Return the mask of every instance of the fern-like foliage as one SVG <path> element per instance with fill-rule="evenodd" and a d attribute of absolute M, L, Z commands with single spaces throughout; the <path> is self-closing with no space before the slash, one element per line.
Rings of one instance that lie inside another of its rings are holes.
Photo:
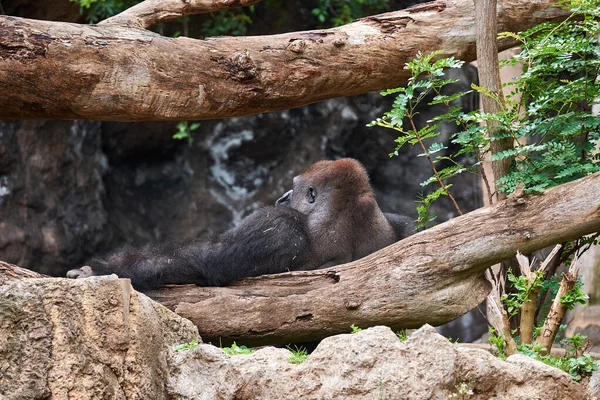
<path fill-rule="evenodd" d="M 444 70 L 448 68 L 460 68 L 464 62 L 449 58 L 440 58 L 442 52 L 434 52 L 429 54 L 419 54 L 416 58 L 407 64 L 405 68 L 410 70 L 412 74 L 406 87 L 395 88 L 381 92 L 382 96 L 396 95 L 392 108 L 381 117 L 371 122 L 368 126 L 380 126 L 396 130 L 400 134 L 395 140 L 396 146 L 390 157 L 397 156 L 401 148 L 407 144 L 420 147 L 422 152 L 419 156 L 427 158 L 434 174 L 420 185 L 424 187 L 434 183 L 441 187 L 426 195 L 422 195 L 419 201 L 421 205 L 417 208 L 418 217 L 417 228 L 424 228 L 432 224 L 437 216 L 429 211 L 431 205 L 442 196 L 447 196 L 456 204 L 449 190 L 450 184 L 445 183 L 446 180 L 468 170 L 468 168 L 454 161 L 453 157 L 449 157 L 441 152 L 447 148 L 444 144 L 434 140 L 441 134 L 439 128 L 444 119 L 448 116 L 460 112 L 460 107 L 453 106 L 457 100 L 467 93 L 456 93 L 446 94 L 441 92 L 443 88 L 458 81 L 445 78 Z M 433 100 L 429 101 L 428 105 L 441 104 L 447 104 L 449 112 L 447 116 L 437 117 L 424 127 L 417 129 L 414 122 L 414 118 L 417 113 L 417 107 L 422 103 L 433 94 Z M 440 169 L 435 165 L 441 161 L 445 161 L 451 166 Z M 465 145 L 473 147 L 478 145 L 467 139 Z M 456 205 L 459 214 L 461 209 Z"/>
<path fill-rule="evenodd" d="M 465 114 L 457 102 L 466 92 L 443 95 L 442 88 L 456 81 L 443 76 L 443 69 L 460 67 L 463 62 L 450 58 L 439 58 L 442 53 L 420 54 L 405 66 L 413 73 L 406 86 L 385 91 L 380 94 L 397 96 L 390 111 L 370 124 L 393 129 L 401 133 L 396 140 L 396 147 L 390 156 L 398 155 L 399 150 L 406 144 L 420 146 L 424 157 L 430 160 L 434 175 L 421 185 L 439 184 L 440 189 L 420 199 L 418 227 L 424 227 L 436 217 L 427 213 L 431 204 L 442 196 L 451 196 L 446 182 L 465 171 L 485 175 L 481 165 L 488 152 L 491 141 L 509 138 L 514 140 L 515 148 L 490 155 L 492 160 L 511 159 L 512 167 L 508 175 L 497 179 L 496 188 L 509 194 L 521 183 L 528 192 L 541 192 L 548 188 L 600 171 L 600 117 L 590 112 L 600 99 L 600 46 L 598 40 L 600 29 L 600 0 L 566 0 L 559 3 L 572 11 L 572 15 L 561 23 L 544 23 L 520 33 L 503 33 L 499 37 L 511 37 L 520 41 L 522 51 L 510 59 L 503 61 L 502 65 L 524 65 L 523 74 L 507 84 L 511 90 L 505 103 L 496 95 L 474 84 L 472 89 L 497 101 L 504 108 L 499 113 L 491 114 L 478 110 Z M 416 108 L 430 93 L 436 96 L 428 104 L 445 104 L 448 112 L 432 119 L 431 124 L 417 131 L 412 122 Z M 454 155 L 438 155 L 445 147 L 440 143 L 423 145 L 424 140 L 434 140 L 439 134 L 439 125 L 446 121 L 457 124 L 462 129 L 450 139 L 461 147 Z M 478 161 L 472 166 L 464 166 L 456 162 L 457 157 L 466 154 Z M 435 164 L 441 160 L 450 161 L 451 167 L 437 171 Z M 488 133 L 485 126 L 490 123 L 499 128 L 492 136 Z"/>
<path fill-rule="evenodd" d="M 600 117 L 590 112 L 600 96 L 600 81 L 596 78 L 600 72 L 600 48 L 597 37 L 600 32 L 600 24 L 597 19 L 600 7 L 600 1 L 596 0 L 561 1 L 562 6 L 568 7 L 573 13 L 568 19 L 560 23 L 544 23 L 517 35 L 522 51 L 502 64 L 509 65 L 522 64 L 524 68 L 523 74 L 510 83 L 512 91 L 507 103 L 507 112 L 500 120 L 505 131 L 514 136 L 517 145 L 515 154 L 495 154 L 492 159 L 515 157 L 511 173 L 497 182 L 501 191 L 511 193 L 518 183 L 523 183 L 526 190 L 535 192 L 582 177 L 600 170 L 600 165 L 597 155 L 600 136 Z"/>

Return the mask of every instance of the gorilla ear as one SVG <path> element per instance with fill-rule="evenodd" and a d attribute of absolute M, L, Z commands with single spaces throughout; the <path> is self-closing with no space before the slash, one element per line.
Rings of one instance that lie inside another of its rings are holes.
<path fill-rule="evenodd" d="M 308 195 L 309 203 L 314 203 L 317 195 L 316 189 L 312 186 L 309 186 L 308 191 Z"/>

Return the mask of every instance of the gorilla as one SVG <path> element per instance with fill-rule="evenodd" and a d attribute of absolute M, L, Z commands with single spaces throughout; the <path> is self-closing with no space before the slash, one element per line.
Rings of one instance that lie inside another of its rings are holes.
<path fill-rule="evenodd" d="M 334 161 L 319 161 L 293 180 L 293 189 L 284 194 L 273 206 L 259 209 L 244 219 L 240 225 L 214 237 L 148 245 L 141 248 L 123 247 L 101 258 L 95 258 L 86 266 L 68 271 L 67 277 L 78 278 L 116 273 L 120 278 L 129 278 L 135 288 L 142 290 L 152 289 L 167 284 L 195 284 L 201 286 L 225 286 L 241 278 L 299 270 L 310 270 L 334 266 L 358 259 L 410 235 L 414 225 L 410 218 L 394 214 L 384 214 L 377 204 L 364 167 L 356 160 L 347 158 Z"/>

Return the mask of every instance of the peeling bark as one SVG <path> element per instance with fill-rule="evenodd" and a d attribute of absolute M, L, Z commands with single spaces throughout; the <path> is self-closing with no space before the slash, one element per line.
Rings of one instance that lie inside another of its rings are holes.
<path fill-rule="evenodd" d="M 0 98 L 0 119 L 89 119 L 131 121 L 140 120 L 201 120 L 253 114 L 291 108 L 334 97 L 348 96 L 401 85 L 410 75 L 402 66 L 418 53 L 441 49 L 448 55 L 469 61 L 475 59 L 475 21 L 472 0 L 446 0 L 418 6 L 410 9 L 368 17 L 338 28 L 255 37 L 222 37 L 199 40 L 184 37 L 170 38 L 122 24 L 141 25 L 129 20 L 145 14 L 138 10 L 131 18 L 123 14 L 96 26 L 32 20 L 0 15 Z M 553 0 L 502 0 L 497 29 L 504 31 L 518 31 L 548 20 L 564 19 L 568 13 L 552 5 Z M 498 44 L 499 50 L 515 45 L 509 39 Z M 158 2 L 142 2 L 139 7 L 148 7 Z M 167 18 L 150 13 L 148 18 Z M 147 20 L 142 26 L 150 25 L 153 20 Z"/>
<path fill-rule="evenodd" d="M 0 285 L 6 284 L 10 281 L 14 280 L 30 278 L 42 278 L 47 276 L 34 271 L 19 267 L 15 265 L 1 261 L 0 262 Z"/>
<path fill-rule="evenodd" d="M 204 339 L 215 343 L 235 340 L 243 344 L 254 345 L 317 340 L 331 335 L 350 331 L 351 323 L 363 327 L 383 324 L 395 329 L 418 327 L 426 323 L 437 325 L 453 320 L 481 303 L 489 293 L 489 283 L 483 278 L 483 271 L 490 266 L 515 255 L 517 251 L 529 253 L 556 243 L 600 231 L 600 173 L 551 189 L 542 195 L 508 199 L 491 206 L 477 210 L 412 236 L 355 262 L 324 270 L 297 272 L 246 279 L 230 287 L 210 288 L 189 285 L 168 287 L 148 292 L 149 296 L 195 323 Z"/>

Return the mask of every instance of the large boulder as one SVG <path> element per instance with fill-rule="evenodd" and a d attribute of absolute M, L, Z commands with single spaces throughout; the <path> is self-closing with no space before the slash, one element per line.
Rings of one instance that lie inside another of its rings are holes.
<path fill-rule="evenodd" d="M 0 286 L 0 398 L 5 399 L 95 399 L 99 398 L 120 399 L 166 399 L 165 383 L 168 376 L 167 356 L 172 345 L 198 339 L 197 328 L 189 321 L 178 316 L 147 297 L 133 290 L 128 280 L 119 279 L 114 275 L 81 280 L 55 279 L 50 278 L 13 280 Z"/>
<path fill-rule="evenodd" d="M 324 339 L 304 363 L 297 365 L 289 363 L 291 353 L 286 349 L 264 348 L 253 354 L 229 357 L 213 346 L 203 344 L 193 351 L 174 353 L 171 360 L 171 372 L 168 384 L 169 395 L 178 399 L 358 399 L 442 399 L 455 398 L 508 400 L 553 399 L 583 399 L 584 387 L 572 380 L 568 374 L 522 355 L 510 356 L 507 361 L 500 360 L 484 350 L 458 347 L 440 335 L 430 326 L 425 326 L 416 332 L 403 344 L 388 327 L 376 327 L 353 334 L 339 335 Z"/>
<path fill-rule="evenodd" d="M 133 290 L 129 280 L 108 276 L 76 280 L 49 278 L 23 278 L 18 270 L 0 285 L 0 398 L 5 399 L 207 399 L 357 399 L 374 398 L 397 399 L 446 399 L 463 392 L 456 398 L 509 400 L 530 399 L 583 399 L 584 387 L 572 380 L 568 374 L 521 355 L 512 356 L 505 362 L 480 349 L 456 347 L 427 324 L 402 343 L 388 327 L 376 327 L 353 334 L 338 335 L 323 340 L 307 360 L 300 364 L 290 364 L 290 350 L 268 347 L 249 355 L 229 356 L 217 347 L 200 343 L 195 350 L 176 351 L 173 345 L 199 340 L 196 327 L 147 297 Z"/>

